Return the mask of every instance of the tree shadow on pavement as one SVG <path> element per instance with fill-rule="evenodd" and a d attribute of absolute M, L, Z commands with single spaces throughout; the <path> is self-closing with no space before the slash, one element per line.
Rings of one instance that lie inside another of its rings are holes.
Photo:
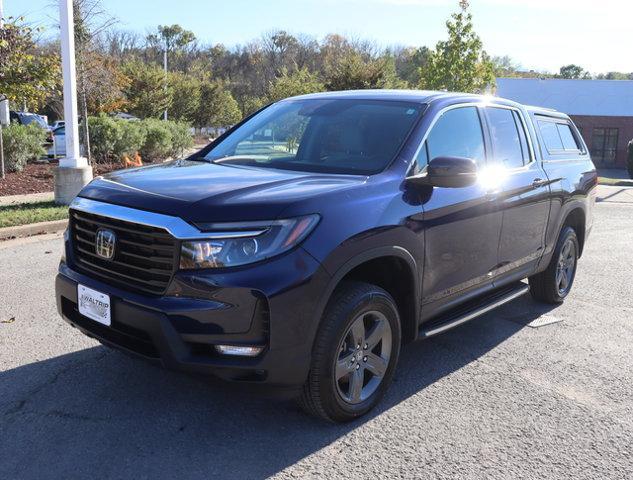
<path fill-rule="evenodd" d="M 377 410 L 367 417 L 345 425 L 326 424 L 303 414 L 291 402 L 273 401 L 213 379 L 192 377 L 166 371 L 102 347 L 91 348 L 27 365 L 0 373 L 0 478 L 8 478 L 214 478 L 265 478 L 278 472 L 328 445 L 428 386 L 479 358 L 516 333 L 527 323 L 551 309 L 533 302 L 526 296 L 461 327 L 429 340 L 417 342 L 404 348 L 393 384 Z"/>

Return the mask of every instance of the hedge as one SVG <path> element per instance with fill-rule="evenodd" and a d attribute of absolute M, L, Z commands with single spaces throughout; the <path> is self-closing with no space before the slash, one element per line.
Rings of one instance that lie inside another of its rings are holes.
<path fill-rule="evenodd" d="M 18 172 L 24 169 L 28 161 L 37 159 L 46 154 L 46 150 L 42 147 L 46 140 L 46 132 L 38 126 L 33 124 L 25 126 L 19 124 L 13 123 L 8 126 L 2 128 L 3 147 L 6 170 L 10 172 Z"/>
<path fill-rule="evenodd" d="M 134 121 L 115 119 L 105 116 L 89 117 L 90 135 L 90 148 L 93 159 L 97 162 L 107 162 L 118 161 L 125 155 L 132 157 L 137 151 L 145 161 L 161 161 L 171 157 L 176 157 L 182 155 L 185 149 L 194 145 L 187 123 L 150 119 Z"/>

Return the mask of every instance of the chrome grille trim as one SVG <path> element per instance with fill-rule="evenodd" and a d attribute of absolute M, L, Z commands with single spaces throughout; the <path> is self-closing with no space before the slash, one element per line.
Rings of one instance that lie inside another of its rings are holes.
<path fill-rule="evenodd" d="M 213 239 L 239 238 L 256 236 L 264 233 L 267 229 L 260 229 L 219 232 L 203 232 L 178 217 L 141 210 L 80 197 L 76 197 L 70 205 L 71 209 L 127 222 L 165 230 L 173 237 L 179 240 Z"/>

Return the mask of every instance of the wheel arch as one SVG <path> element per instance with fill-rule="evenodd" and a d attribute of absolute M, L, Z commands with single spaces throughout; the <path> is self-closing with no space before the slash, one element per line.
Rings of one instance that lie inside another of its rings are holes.
<path fill-rule="evenodd" d="M 559 235 L 565 227 L 570 226 L 575 230 L 580 249 L 579 256 L 582 255 L 585 243 L 586 231 L 586 212 L 582 207 L 577 206 L 568 211 L 563 220 L 559 229 Z"/>
<path fill-rule="evenodd" d="M 420 284 L 417 263 L 409 251 L 399 246 L 383 246 L 366 251 L 350 259 L 338 268 L 332 277 L 318 303 L 315 313 L 314 329 L 311 333 L 313 341 L 328 302 L 337 288 L 346 280 L 362 281 L 374 284 L 386 290 L 396 301 L 401 322 L 403 343 L 407 343 L 416 339 L 420 310 Z M 399 273 L 406 275 L 407 282 L 395 282 Z"/>

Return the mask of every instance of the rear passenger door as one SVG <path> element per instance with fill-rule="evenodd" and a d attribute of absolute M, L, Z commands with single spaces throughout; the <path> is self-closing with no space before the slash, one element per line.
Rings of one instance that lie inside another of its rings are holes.
<path fill-rule="evenodd" d="M 504 106 L 486 106 L 485 115 L 491 142 L 491 155 L 490 160 L 492 176 L 498 181 L 498 188 L 496 192 L 496 205 L 502 213 L 502 225 L 499 243 L 499 264 L 495 275 L 497 284 L 511 280 L 525 277 L 534 270 L 543 252 L 545 231 L 548 219 L 550 206 L 550 192 L 547 177 L 540 163 L 536 159 L 525 120 L 520 110 Z"/>

